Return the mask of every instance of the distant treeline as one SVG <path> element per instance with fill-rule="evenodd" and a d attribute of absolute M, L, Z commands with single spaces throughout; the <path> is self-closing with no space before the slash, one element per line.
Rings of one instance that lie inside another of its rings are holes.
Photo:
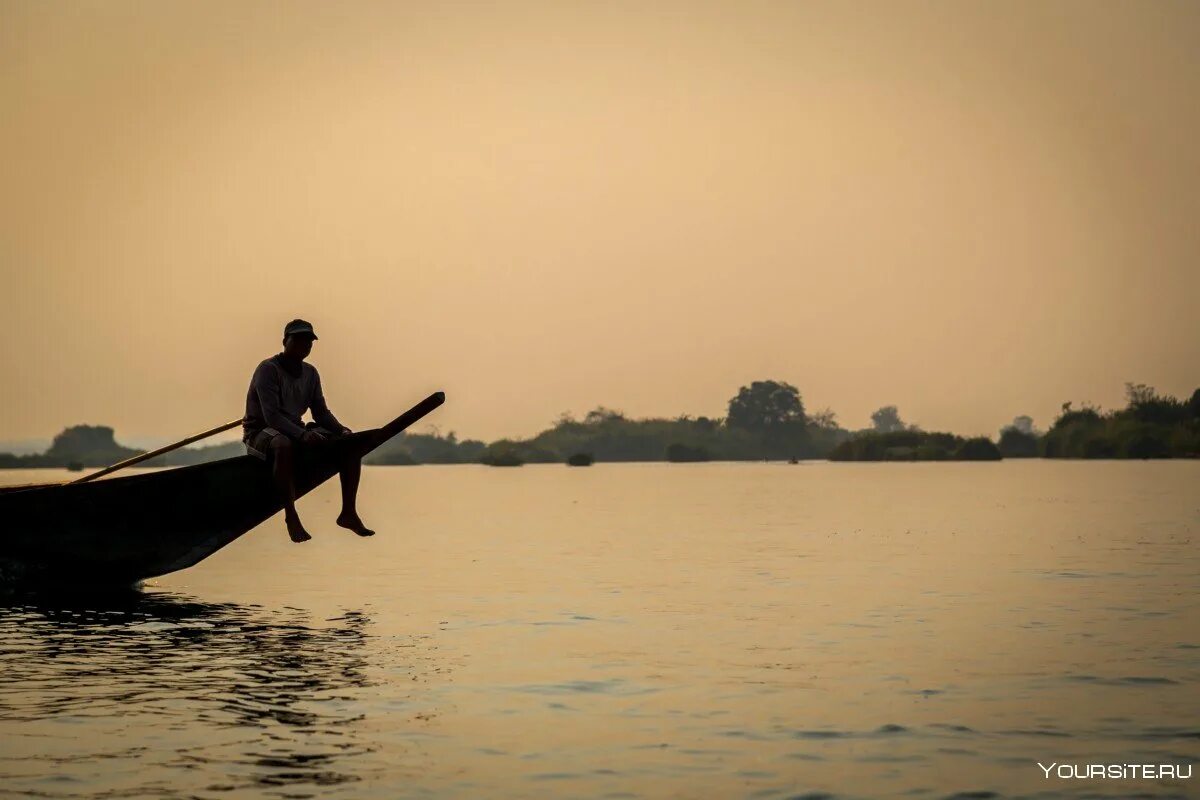
<path fill-rule="evenodd" d="M 1187 401 L 1158 394 L 1153 388 L 1143 384 L 1126 384 L 1126 407 L 1105 412 L 1086 404 L 1077 410 L 1070 402 L 1063 404 L 1061 412 L 1047 432 L 1038 432 L 1029 416 L 1020 416 L 1002 429 L 997 443 L 985 438 L 964 439 L 953 434 L 924 432 L 913 426 L 902 426 L 892 406 L 874 414 L 877 430 L 860 433 L 835 447 L 829 456 L 832 460 L 993 460 L 1001 458 L 1132 458 L 1136 459 L 1200 457 L 1200 388 Z M 890 424 L 879 425 L 884 412 L 890 412 Z"/>
<path fill-rule="evenodd" d="M 0 453 L 0 468 L 100 468 L 141 454 L 147 451 L 122 446 L 115 441 L 113 428 L 106 426 L 78 425 L 67 428 L 56 436 L 47 450 L 40 454 L 15 455 L 10 453 Z M 183 448 L 137 465 L 149 467 L 182 466 L 227 458 L 245 453 L 245 448 L 239 441 L 194 448 Z"/>
<path fill-rule="evenodd" d="M 1072 403 L 1063 404 L 1061 413 L 1049 431 L 1037 438 L 1037 454 L 1050 458 L 1151 458 L 1200 457 L 1200 388 L 1186 401 L 1158 394 L 1153 388 L 1142 384 L 1126 384 L 1126 408 L 1105 412 L 1086 404 L 1080 408 L 1074 408 Z M 1014 444 L 1018 442 L 1006 430 L 1000 439 L 1003 446 L 1005 433 Z M 1027 437 L 1019 442 L 1029 451 L 1030 445 Z"/>
<path fill-rule="evenodd" d="M 883 406 L 871 415 L 872 427 L 854 432 L 841 427 L 830 409 L 807 414 L 797 388 L 784 382 L 760 381 L 744 387 L 730 400 L 727 416 L 630 419 L 617 410 L 599 407 L 579 419 L 564 413 L 553 426 L 529 439 L 503 439 L 490 444 L 435 435 L 394 440 L 367 459 L 369 463 L 482 463 L 500 465 L 528 463 L 561 463 L 575 456 L 589 455 L 597 461 L 693 461 L 827 458 L 833 460 L 983 460 L 1025 457 L 1139 458 L 1200 456 L 1200 389 L 1187 401 L 1159 395 L 1146 385 L 1127 384 L 1128 407 L 1103 414 L 1087 405 L 1080 411 L 1068 403 L 1047 433 L 1038 432 L 1029 416 L 1020 416 L 1001 430 L 997 440 L 926 431 L 903 422 L 895 406 Z"/>
<path fill-rule="evenodd" d="M 458 439 L 455 433 L 401 434 L 367 457 L 366 463 L 392 465 L 478 463 L 497 465 L 605 461 L 672 461 L 821 459 L 844 461 L 919 460 L 991 460 L 1026 457 L 1069 458 L 1160 458 L 1200 456 L 1200 388 L 1187 401 L 1161 395 L 1144 384 L 1126 384 L 1127 407 L 1105 412 L 1086 404 L 1077 409 L 1069 402 L 1047 432 L 1038 431 L 1029 416 L 1020 416 L 1001 430 L 997 440 L 927 431 L 903 422 L 895 406 L 884 406 L 871 415 L 872 427 L 854 432 L 841 427 L 830 409 L 807 413 L 797 387 L 779 381 L 757 381 L 742 387 L 729 402 L 726 416 L 631 419 L 618 410 L 598 407 L 579 419 L 564 413 L 551 427 L 528 439 L 502 439 L 488 444 L 480 440 Z M 18 456 L 0 452 L 0 468 L 45 467 L 101 467 L 143 452 L 117 444 L 110 427 L 81 425 L 63 430 L 44 454 Z M 148 466 L 180 466 L 244 454 L 242 443 L 233 442 L 198 448 L 184 448 L 144 463 Z"/>
<path fill-rule="evenodd" d="M 599 406 L 580 419 L 564 413 L 550 428 L 529 439 L 502 439 L 486 445 L 473 439 L 458 443 L 453 437 L 437 438 L 438 444 L 411 436 L 396 439 L 368 457 L 367 464 L 479 462 L 496 465 L 515 465 L 523 463 L 564 463 L 573 456 L 589 456 L 596 461 L 670 461 L 751 460 L 825 457 L 835 444 L 852 435 L 838 426 L 831 411 L 807 415 L 798 390 L 789 384 L 762 380 L 742 389 L 730 400 L 726 417 L 629 418 L 619 411 Z"/>

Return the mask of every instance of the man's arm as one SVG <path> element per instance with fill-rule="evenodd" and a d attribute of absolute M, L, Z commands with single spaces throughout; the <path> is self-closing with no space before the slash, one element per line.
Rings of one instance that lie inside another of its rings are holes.
<path fill-rule="evenodd" d="M 310 406 L 314 421 L 320 426 L 334 433 L 348 432 L 349 429 L 341 424 L 329 409 L 324 397 L 320 377 L 314 368 L 315 379 L 312 400 Z"/>
<path fill-rule="evenodd" d="M 253 380 L 259 403 L 262 410 L 264 419 L 268 426 L 285 434 L 294 439 L 301 439 L 305 432 L 304 428 L 289 420 L 281 411 L 279 405 L 280 390 L 277 371 L 271 364 L 263 363 L 257 368 Z"/>

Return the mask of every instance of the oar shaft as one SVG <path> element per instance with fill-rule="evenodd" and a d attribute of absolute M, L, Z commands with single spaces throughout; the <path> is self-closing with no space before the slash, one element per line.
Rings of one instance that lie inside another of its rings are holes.
<path fill-rule="evenodd" d="M 239 418 L 214 428 L 190 436 L 177 442 L 130 458 L 107 467 L 97 472 L 70 482 L 75 483 L 87 482 L 111 473 L 120 469 L 145 461 L 187 445 L 194 442 L 241 425 L 244 421 Z"/>

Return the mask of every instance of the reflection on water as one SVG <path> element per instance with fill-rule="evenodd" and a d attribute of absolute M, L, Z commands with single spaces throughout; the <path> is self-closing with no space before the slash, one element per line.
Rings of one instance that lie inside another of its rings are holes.
<path fill-rule="evenodd" d="M 248 789 L 300 798 L 361 780 L 370 767 L 364 758 L 375 747 L 362 731 L 364 693 L 371 688 L 366 654 L 371 618 L 354 609 L 330 619 L 312 620 L 307 611 L 200 602 L 174 594 L 130 592 L 102 597 L 10 597 L 0 609 L 0 723 L 6 733 L 0 763 L 4 795 L 54 797 L 91 796 L 109 791 L 122 796 L 166 791 L 179 795 Z"/>

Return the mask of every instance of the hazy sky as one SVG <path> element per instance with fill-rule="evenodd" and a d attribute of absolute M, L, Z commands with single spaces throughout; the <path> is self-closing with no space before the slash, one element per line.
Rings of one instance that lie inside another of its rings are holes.
<path fill-rule="evenodd" d="M 1019 413 L 1047 425 L 1064 399 L 1118 405 L 1127 379 L 1183 395 L 1200 385 L 1200 4 L 1193 2 L 563 3 L 53 2 L 0 0 L 0 438 L 49 437 L 69 423 L 113 424 L 120 438 L 181 435 L 240 416 L 254 364 L 277 351 L 283 322 L 300 315 L 322 336 L 313 351 L 332 407 L 353 428 L 380 424 L 437 388 L 449 395 L 435 422 L 464 436 L 532 435 L 567 410 L 580 414 L 601 403 L 635 416 L 720 415 L 740 385 L 767 377 L 797 384 L 809 409 L 831 406 L 844 426 L 859 427 L 884 403 L 928 429 L 990 434 Z"/>

